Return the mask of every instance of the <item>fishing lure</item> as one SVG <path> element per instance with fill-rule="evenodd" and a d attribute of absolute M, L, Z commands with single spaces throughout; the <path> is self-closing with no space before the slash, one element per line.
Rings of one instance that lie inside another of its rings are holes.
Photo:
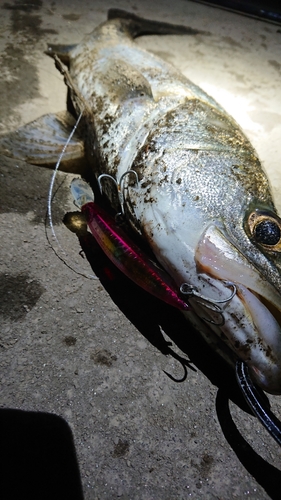
<path fill-rule="evenodd" d="M 104 252 L 117 268 L 138 285 L 146 291 L 168 304 L 182 311 L 187 311 L 191 308 L 184 300 L 180 298 L 176 285 L 168 275 L 147 257 L 147 255 L 136 245 L 111 216 L 94 202 L 94 195 L 89 185 L 81 179 L 77 178 L 71 182 L 71 189 L 76 205 L 79 207 L 86 218 L 88 226 L 92 234 Z"/>

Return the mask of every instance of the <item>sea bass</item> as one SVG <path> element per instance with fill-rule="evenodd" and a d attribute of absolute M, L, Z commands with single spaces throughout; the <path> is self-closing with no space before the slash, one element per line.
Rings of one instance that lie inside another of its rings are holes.
<path fill-rule="evenodd" d="M 79 43 L 70 47 L 52 46 L 47 50 L 64 76 L 68 89 L 71 114 L 47 115 L 0 140 L 0 152 L 35 164 L 52 165 L 56 163 L 61 146 L 67 138 L 76 117 L 82 113 L 81 122 L 62 159 L 63 170 L 76 171 L 80 161 L 95 173 L 113 207 L 121 211 L 133 230 L 148 243 L 158 262 L 175 283 L 179 296 L 190 306 L 183 313 L 209 343 L 233 360 L 240 359 L 247 363 L 252 377 L 261 388 L 273 394 L 281 394 L 281 279 L 280 275 L 281 221 L 276 212 L 268 181 L 253 148 L 237 124 L 217 102 L 186 78 L 171 65 L 136 45 L 133 38 L 148 33 L 197 33 L 187 28 L 149 21 L 112 9 L 107 20 Z M 136 175 L 125 175 L 132 170 Z"/>

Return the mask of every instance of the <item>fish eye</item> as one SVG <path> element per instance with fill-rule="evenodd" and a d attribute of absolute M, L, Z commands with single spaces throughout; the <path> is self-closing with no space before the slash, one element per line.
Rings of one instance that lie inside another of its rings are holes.
<path fill-rule="evenodd" d="M 260 211 L 256 211 L 251 213 L 248 219 L 248 225 L 250 232 L 251 239 L 268 250 L 275 251 L 281 251 L 281 221 L 277 215 Z"/>
<path fill-rule="evenodd" d="M 280 229 L 277 223 L 271 220 L 263 220 L 256 225 L 255 230 L 255 238 L 257 242 L 266 245 L 271 245 L 269 246 L 275 245 L 279 242 L 280 238 Z"/>

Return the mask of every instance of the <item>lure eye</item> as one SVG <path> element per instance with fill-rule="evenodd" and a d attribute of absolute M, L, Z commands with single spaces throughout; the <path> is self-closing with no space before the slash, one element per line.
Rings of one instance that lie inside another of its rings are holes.
<path fill-rule="evenodd" d="M 281 220 L 274 214 L 256 211 L 251 213 L 248 219 L 248 224 L 250 231 L 251 239 L 255 241 L 259 245 L 263 246 L 268 250 L 277 251 L 281 251 Z"/>

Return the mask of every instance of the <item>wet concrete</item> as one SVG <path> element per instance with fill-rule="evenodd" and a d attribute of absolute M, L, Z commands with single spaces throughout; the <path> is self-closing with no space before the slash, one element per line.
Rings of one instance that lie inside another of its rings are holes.
<path fill-rule="evenodd" d="M 68 188 L 72 176 L 60 172 L 56 182 L 53 208 L 55 228 L 62 250 L 45 227 L 46 207 L 51 171 L 1 156 L 0 166 L 1 244 L 0 280 L 1 300 L 0 367 L 2 436 L 3 447 L 0 456 L 2 475 L 1 498 L 17 498 L 20 484 L 22 498 L 82 498 L 81 483 L 85 500 L 121 498 L 146 500 L 251 498 L 256 499 L 279 498 L 281 479 L 280 449 L 256 420 L 249 415 L 236 387 L 233 374 L 186 324 L 180 315 L 139 290 L 114 268 L 91 239 L 80 240 L 60 222 L 67 211 L 72 209 Z M 271 181 L 276 204 L 281 209 L 280 142 L 281 129 L 280 32 L 276 26 L 183 0 L 152 2 L 146 1 L 51 1 L 0 2 L 1 18 L 0 132 L 5 133 L 45 113 L 65 110 L 66 88 L 51 59 L 43 54 L 47 43 L 74 43 L 105 19 L 108 7 L 121 7 L 145 17 L 187 25 L 210 34 L 193 36 L 143 37 L 138 43 L 178 66 L 187 76 L 217 99 L 240 124 L 256 148 Z M 281 416 L 280 397 L 271 397 L 273 411 Z M 80 255 L 81 245 L 91 263 Z M 86 278 L 82 274 L 94 275 L 97 279 Z M 38 489 L 37 478 L 45 486 Z"/>

